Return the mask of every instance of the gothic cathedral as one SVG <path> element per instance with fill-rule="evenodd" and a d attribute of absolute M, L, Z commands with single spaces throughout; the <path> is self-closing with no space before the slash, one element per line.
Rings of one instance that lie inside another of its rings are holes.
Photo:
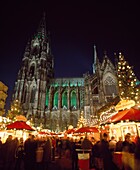
<path fill-rule="evenodd" d="M 83 77 L 75 78 L 54 78 L 54 59 L 51 51 L 50 44 L 50 38 L 46 28 L 45 15 L 42 19 L 36 34 L 27 44 L 24 55 L 23 54 L 22 64 L 18 74 L 12 98 L 12 100 L 19 100 L 22 106 L 23 112 L 28 119 L 32 120 L 35 126 L 41 126 L 50 129 L 54 131 L 60 131 L 66 129 L 71 125 L 76 128 L 79 117 L 82 111 L 83 111 L 85 118 L 90 121 L 90 116 L 96 116 L 97 110 L 113 99 L 114 97 L 118 96 L 118 86 L 116 69 L 112 62 L 108 59 L 106 53 L 101 64 L 98 58 L 96 52 L 96 48 L 94 45 L 94 56 L 93 73 L 91 74 L 87 73 L 83 74 Z"/>

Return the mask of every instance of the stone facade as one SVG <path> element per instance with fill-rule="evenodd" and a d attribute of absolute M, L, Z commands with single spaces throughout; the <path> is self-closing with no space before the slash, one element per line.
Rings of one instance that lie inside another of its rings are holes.
<path fill-rule="evenodd" d="M 87 73 L 82 76 L 84 77 L 74 78 L 54 78 L 54 60 L 53 56 L 51 52 L 49 35 L 46 28 L 45 15 L 40 24 L 37 32 L 33 38 L 27 44 L 23 58 L 21 67 L 18 73 L 18 76 L 16 81 L 12 100 L 19 100 L 22 105 L 24 113 L 28 119 L 30 119 L 34 122 L 35 126 L 43 126 L 44 128 L 48 128 L 52 130 L 57 131 L 66 129 L 70 125 L 76 127 L 81 111 L 84 111 L 84 117 L 90 121 L 90 117 L 96 115 L 98 109 L 104 105 L 118 95 L 118 87 L 117 76 L 115 67 L 106 55 L 104 56 L 102 64 L 100 63 L 96 53 L 96 49 L 94 46 L 94 56 L 93 73 L 91 74 Z"/>
<path fill-rule="evenodd" d="M 5 107 L 7 95 L 8 88 L 5 84 L 0 81 L 0 116 L 4 115 L 5 113 Z"/>

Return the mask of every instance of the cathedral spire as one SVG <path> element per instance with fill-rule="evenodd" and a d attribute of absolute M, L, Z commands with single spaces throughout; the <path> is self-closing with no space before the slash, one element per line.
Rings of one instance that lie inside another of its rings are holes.
<path fill-rule="evenodd" d="M 44 11 L 43 16 L 39 25 L 37 32 L 37 36 L 40 38 L 45 39 L 47 37 L 46 28 L 46 15 Z"/>
<path fill-rule="evenodd" d="M 97 61 L 97 55 L 96 46 L 94 44 L 94 58 L 93 69 L 93 73 L 94 75 L 96 71 Z"/>
<path fill-rule="evenodd" d="M 115 51 L 114 56 L 115 64 L 116 72 L 118 68 L 118 57 Z"/>

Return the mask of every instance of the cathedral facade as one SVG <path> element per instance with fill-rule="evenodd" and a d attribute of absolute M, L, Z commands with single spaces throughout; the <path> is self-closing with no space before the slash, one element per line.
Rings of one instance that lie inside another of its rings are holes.
<path fill-rule="evenodd" d="M 27 44 L 23 57 L 21 67 L 18 73 L 17 79 L 15 85 L 12 100 L 17 100 L 21 103 L 24 115 L 34 123 L 34 126 L 41 126 L 44 128 L 48 128 L 54 131 L 58 131 L 66 129 L 71 125 L 75 127 L 77 126 L 77 123 L 81 113 L 83 111 L 85 119 L 91 121 L 91 116 L 95 116 L 97 114 L 97 110 L 109 102 L 118 95 L 118 87 L 116 67 L 113 64 L 105 54 L 102 62 L 99 61 L 96 51 L 96 47 L 94 45 L 94 56 L 93 73 L 91 74 L 87 73 L 83 74 L 83 77 L 73 78 L 54 78 L 54 58 L 51 51 L 50 44 L 50 38 L 46 28 L 45 15 L 42 19 L 36 34 Z"/>

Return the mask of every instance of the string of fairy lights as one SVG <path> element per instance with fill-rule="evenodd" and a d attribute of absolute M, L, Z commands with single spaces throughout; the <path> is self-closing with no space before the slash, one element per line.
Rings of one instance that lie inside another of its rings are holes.
<path fill-rule="evenodd" d="M 119 90 L 119 94 L 121 98 L 121 99 L 125 99 L 134 100 L 137 104 L 139 99 L 139 97 L 138 99 L 139 91 L 137 87 L 136 89 L 136 83 L 137 79 L 135 75 L 131 66 L 130 67 L 128 63 L 124 58 L 124 56 L 120 53 L 119 52 L 118 68 L 117 73 L 118 71 L 118 80 Z"/>

